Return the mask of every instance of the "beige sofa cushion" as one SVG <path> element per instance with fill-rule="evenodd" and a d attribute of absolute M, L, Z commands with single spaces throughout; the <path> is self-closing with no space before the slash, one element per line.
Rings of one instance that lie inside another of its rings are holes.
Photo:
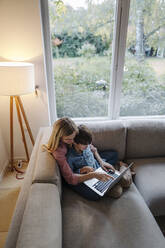
<path fill-rule="evenodd" d="M 130 188 L 124 192 L 124 194 L 118 199 L 113 199 L 109 197 L 104 197 L 98 201 L 90 201 L 83 198 L 68 188 L 63 187 L 63 199 L 62 203 L 63 223 L 63 248 L 111 248 L 157 248 L 155 247 L 164 248 L 165 246 L 165 240 L 155 220 L 137 189 L 133 183 Z"/>
<path fill-rule="evenodd" d="M 52 183 L 57 185 L 59 189 L 60 194 L 61 196 L 61 177 L 60 173 L 59 168 L 55 160 L 52 155 L 47 152 L 48 151 L 43 151 L 42 146 L 42 145 L 47 143 L 52 131 L 52 127 L 46 127 L 40 129 L 43 134 L 43 135 L 38 146 L 38 152 L 37 157 L 38 157 L 36 162 L 35 169 L 33 177 L 33 183 L 37 183 L 35 182 L 42 183 Z"/>
<path fill-rule="evenodd" d="M 126 134 L 126 129 L 122 122 L 117 120 L 112 120 L 114 121 L 106 121 L 86 122 L 77 122 L 78 126 L 79 124 L 83 124 L 85 125 L 92 131 L 93 135 L 93 143 L 100 151 L 113 149 L 117 151 L 118 151 L 119 159 L 124 159 L 125 155 Z"/>
<path fill-rule="evenodd" d="M 165 157 L 160 157 L 158 158 L 154 158 L 134 159 L 135 165 L 136 175 L 134 179 L 134 180 L 137 187 L 144 199 L 154 216 L 165 216 Z"/>
<path fill-rule="evenodd" d="M 62 233 L 61 214 L 61 210 L 60 199 L 58 189 L 56 185 L 50 184 L 45 184 L 39 183 L 32 185 L 30 193 L 25 210 L 19 234 L 16 248 L 45 248 L 47 247 L 52 248 L 56 247 L 57 248 L 62 248 Z"/>
<path fill-rule="evenodd" d="M 154 119 L 156 120 L 134 120 L 126 122 L 127 130 L 127 145 L 126 156 L 129 160 L 131 158 L 135 158 L 158 157 L 165 156 L 165 150 L 164 146 L 165 138 L 165 120 L 158 120 Z"/>

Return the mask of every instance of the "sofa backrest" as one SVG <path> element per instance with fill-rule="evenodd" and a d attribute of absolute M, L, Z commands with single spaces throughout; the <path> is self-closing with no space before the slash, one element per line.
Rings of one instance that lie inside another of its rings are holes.
<path fill-rule="evenodd" d="M 165 138 L 165 120 L 161 119 L 163 120 L 151 119 L 153 120 L 135 120 L 127 121 L 125 122 L 127 130 L 126 154 L 126 159 L 136 158 L 157 157 L 165 156 L 165 150 L 164 146 Z"/>
<path fill-rule="evenodd" d="M 81 122 L 77 122 L 77 125 L 82 124 L 86 125 L 92 132 L 93 136 L 93 145 L 97 147 L 100 151 L 113 149 L 114 150 L 118 151 L 119 158 L 120 160 L 124 159 L 125 155 L 126 135 L 126 129 L 122 121 L 117 120 L 113 120 L 111 121 L 107 120 L 107 121 L 85 122 L 86 121 Z"/>

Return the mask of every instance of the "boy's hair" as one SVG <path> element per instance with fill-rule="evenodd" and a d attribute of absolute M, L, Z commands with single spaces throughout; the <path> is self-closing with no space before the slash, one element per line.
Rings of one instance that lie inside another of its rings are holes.
<path fill-rule="evenodd" d="M 86 145 L 91 144 L 92 140 L 92 134 L 90 130 L 84 125 L 79 125 L 78 127 L 78 131 L 79 131 L 76 135 L 74 139 L 74 142 L 77 144 L 81 144 Z"/>
<path fill-rule="evenodd" d="M 52 133 L 47 144 L 42 146 L 44 150 L 45 150 L 51 153 L 52 152 L 56 150 L 59 146 L 61 139 L 63 136 L 67 136 L 71 135 L 74 131 L 78 132 L 78 129 L 76 125 L 70 118 L 64 117 L 62 118 L 61 118 L 54 123 Z"/>

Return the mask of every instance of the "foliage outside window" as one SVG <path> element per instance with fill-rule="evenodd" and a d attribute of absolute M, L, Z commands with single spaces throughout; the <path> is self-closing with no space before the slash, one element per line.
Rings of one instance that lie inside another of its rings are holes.
<path fill-rule="evenodd" d="M 52 46 L 56 94 L 57 113 L 59 117 L 66 115 L 72 117 L 86 117 L 107 116 L 108 110 L 109 87 L 110 75 L 110 58 L 111 53 L 112 37 L 114 18 L 114 1 L 108 1 L 102 1 L 102 4 L 93 3 L 93 1 L 88 1 L 85 8 L 74 9 L 71 5 L 63 5 L 63 11 L 60 6 L 60 14 L 54 15 L 54 13 L 58 12 L 58 5 L 63 1 L 50 1 L 50 18 L 51 26 Z M 58 40 L 63 42 L 59 45 L 55 45 L 54 40 Z"/>
<path fill-rule="evenodd" d="M 61 0 L 53 1 L 49 0 L 52 46 L 56 95 L 57 111 L 58 117 L 66 116 L 75 117 L 91 117 L 108 116 L 109 95 L 112 85 L 110 81 L 113 33 L 115 4 L 115 0 L 101 0 L 103 1 L 92 0 L 86 1 L 86 7 L 83 7 L 75 9 Z M 125 58 L 124 75 L 122 85 L 120 112 L 121 116 L 154 115 L 165 114 L 165 49 L 164 42 L 165 20 L 164 16 L 165 10 L 165 2 L 161 0 L 131 0 L 131 6 L 128 27 L 127 42 Z"/>

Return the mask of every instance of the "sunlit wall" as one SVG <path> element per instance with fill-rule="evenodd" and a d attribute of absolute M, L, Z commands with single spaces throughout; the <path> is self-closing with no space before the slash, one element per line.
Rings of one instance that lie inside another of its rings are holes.
<path fill-rule="evenodd" d="M 45 74 L 44 66 L 43 49 L 40 18 L 39 0 L 0 0 L 0 28 L 1 32 L 0 47 L 0 61 L 24 61 L 34 63 L 35 67 L 35 84 L 39 86 L 38 97 L 33 94 L 23 96 L 22 99 L 27 117 L 33 133 L 34 138 L 36 138 L 38 131 L 40 127 L 49 125 L 48 105 Z M 3 134 L 5 146 L 7 148 L 8 156 L 10 153 L 10 145 L 9 141 L 10 135 L 9 130 L 9 97 L 0 96 L 0 117 L 1 115 L 0 126 Z M 25 154 L 18 121 L 15 111 L 14 116 L 14 157 L 17 158 L 25 157 Z M 27 131 L 25 129 L 25 134 L 29 144 L 30 144 Z M 32 146 L 29 145 L 29 150 L 32 151 Z M 0 85 L 4 83 L 0 81 Z"/>

